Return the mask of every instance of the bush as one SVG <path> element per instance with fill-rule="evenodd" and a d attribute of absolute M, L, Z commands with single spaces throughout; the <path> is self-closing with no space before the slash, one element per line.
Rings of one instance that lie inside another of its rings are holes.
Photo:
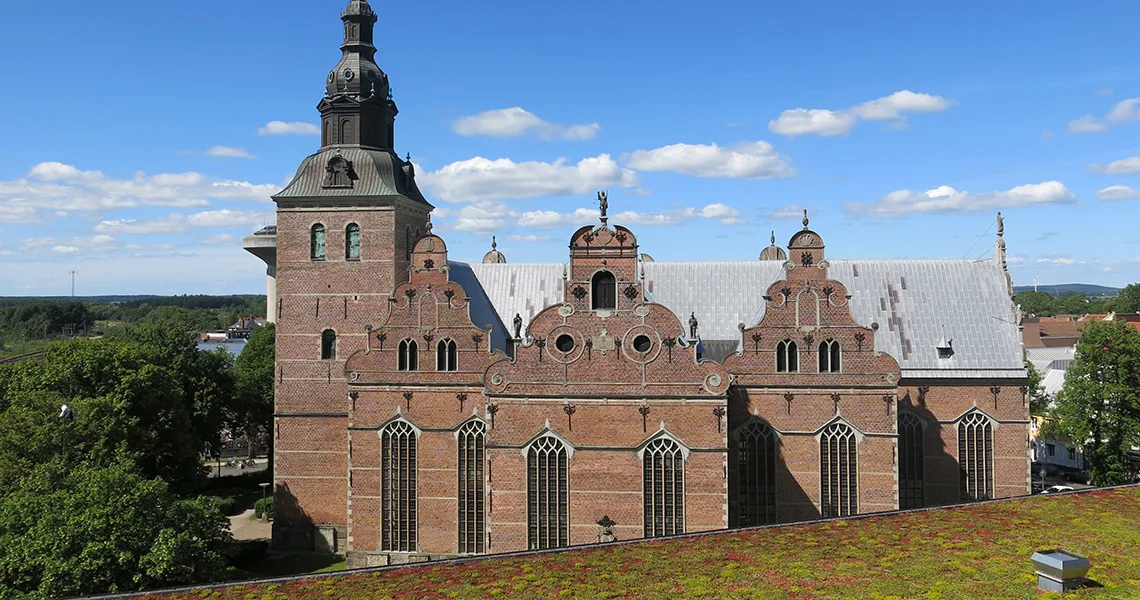
<path fill-rule="evenodd" d="M 254 518 L 261 518 L 264 514 L 268 519 L 273 519 L 273 497 L 266 497 L 255 502 L 254 507 Z"/>
<path fill-rule="evenodd" d="M 237 543 L 238 548 L 230 560 L 231 567 L 244 568 L 259 561 L 264 558 L 269 548 L 269 542 L 262 540 L 248 540 Z"/>

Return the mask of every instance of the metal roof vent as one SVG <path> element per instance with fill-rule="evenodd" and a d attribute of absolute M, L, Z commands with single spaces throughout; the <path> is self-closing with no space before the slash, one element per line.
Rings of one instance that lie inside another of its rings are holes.
<path fill-rule="evenodd" d="M 954 350 L 952 345 L 953 339 L 947 339 L 944 334 L 936 345 L 939 359 L 950 359 L 954 354 Z"/>
<path fill-rule="evenodd" d="M 1060 549 L 1050 549 L 1035 552 L 1030 558 L 1038 577 L 1038 588 L 1042 590 L 1064 593 L 1077 588 L 1082 587 L 1088 583 L 1086 576 L 1091 566 L 1091 562 L 1085 557 Z"/>

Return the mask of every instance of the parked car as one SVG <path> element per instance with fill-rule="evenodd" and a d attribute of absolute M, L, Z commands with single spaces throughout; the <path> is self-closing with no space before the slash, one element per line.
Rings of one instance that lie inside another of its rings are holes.
<path fill-rule="evenodd" d="M 1041 492 L 1043 494 L 1054 494 L 1064 492 L 1072 491 L 1075 489 L 1069 486 L 1059 485 L 1055 485 L 1046 489 Z"/>

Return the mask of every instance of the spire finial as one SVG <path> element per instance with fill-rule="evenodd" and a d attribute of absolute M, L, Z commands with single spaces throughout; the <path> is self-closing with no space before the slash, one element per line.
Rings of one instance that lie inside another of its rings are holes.
<path fill-rule="evenodd" d="M 493 235 L 492 240 L 492 249 L 495 250 L 497 249 L 497 237 Z"/>
<path fill-rule="evenodd" d="M 804 209 L 804 216 L 802 222 L 805 230 L 808 229 L 809 224 L 808 211 L 807 209 Z"/>
<path fill-rule="evenodd" d="M 410 152 L 407 152 L 406 155 L 405 161 L 407 162 L 411 162 L 411 157 Z"/>
<path fill-rule="evenodd" d="M 776 245 L 775 244 L 776 239 L 774 233 L 774 229 L 771 233 L 771 237 L 770 242 L 772 245 Z"/>

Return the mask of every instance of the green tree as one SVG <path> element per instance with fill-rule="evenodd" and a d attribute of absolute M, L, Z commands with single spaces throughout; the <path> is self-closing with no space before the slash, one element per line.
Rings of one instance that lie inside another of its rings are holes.
<path fill-rule="evenodd" d="M 1135 283 L 1125 286 L 1118 295 L 1116 301 L 1116 311 L 1124 313 L 1135 313 L 1140 312 L 1140 283 Z"/>
<path fill-rule="evenodd" d="M 1127 483 L 1130 479 L 1126 455 L 1131 447 L 1140 442 L 1140 334 L 1123 321 L 1093 321 L 1084 326 L 1074 359 L 1067 372 L 1065 385 L 1058 397 L 1054 414 L 1059 420 L 1059 427 L 1075 441 L 1085 443 L 1084 455 L 1092 483 L 1100 486 Z"/>
<path fill-rule="evenodd" d="M 1050 398 L 1045 392 L 1042 383 L 1042 379 L 1040 374 L 1031 362 L 1027 361 L 1025 363 L 1028 374 L 1028 393 L 1030 408 L 1030 414 L 1036 416 L 1042 416 L 1047 413 Z"/>
<path fill-rule="evenodd" d="M 1026 314 L 1031 314 L 1037 316 L 1053 316 L 1057 314 L 1054 306 L 1056 300 L 1052 295 L 1045 292 L 1024 291 L 1015 294 L 1015 302 L 1021 306 L 1022 311 Z"/>
<path fill-rule="evenodd" d="M 163 480 L 140 477 L 135 466 L 127 462 L 104 467 L 82 466 L 70 470 L 56 461 L 38 465 L 13 489 L 0 498 L 0 597 L 49 598 L 127 591 L 224 579 L 232 542 L 227 521 L 213 501 L 205 498 L 178 499 Z"/>
<path fill-rule="evenodd" d="M 272 471 L 273 450 L 272 419 L 274 408 L 275 356 L 275 326 L 271 324 L 254 330 L 247 344 L 235 361 L 234 368 L 238 401 L 232 422 L 235 428 L 251 438 L 265 436 L 268 446 L 269 467 Z"/>

